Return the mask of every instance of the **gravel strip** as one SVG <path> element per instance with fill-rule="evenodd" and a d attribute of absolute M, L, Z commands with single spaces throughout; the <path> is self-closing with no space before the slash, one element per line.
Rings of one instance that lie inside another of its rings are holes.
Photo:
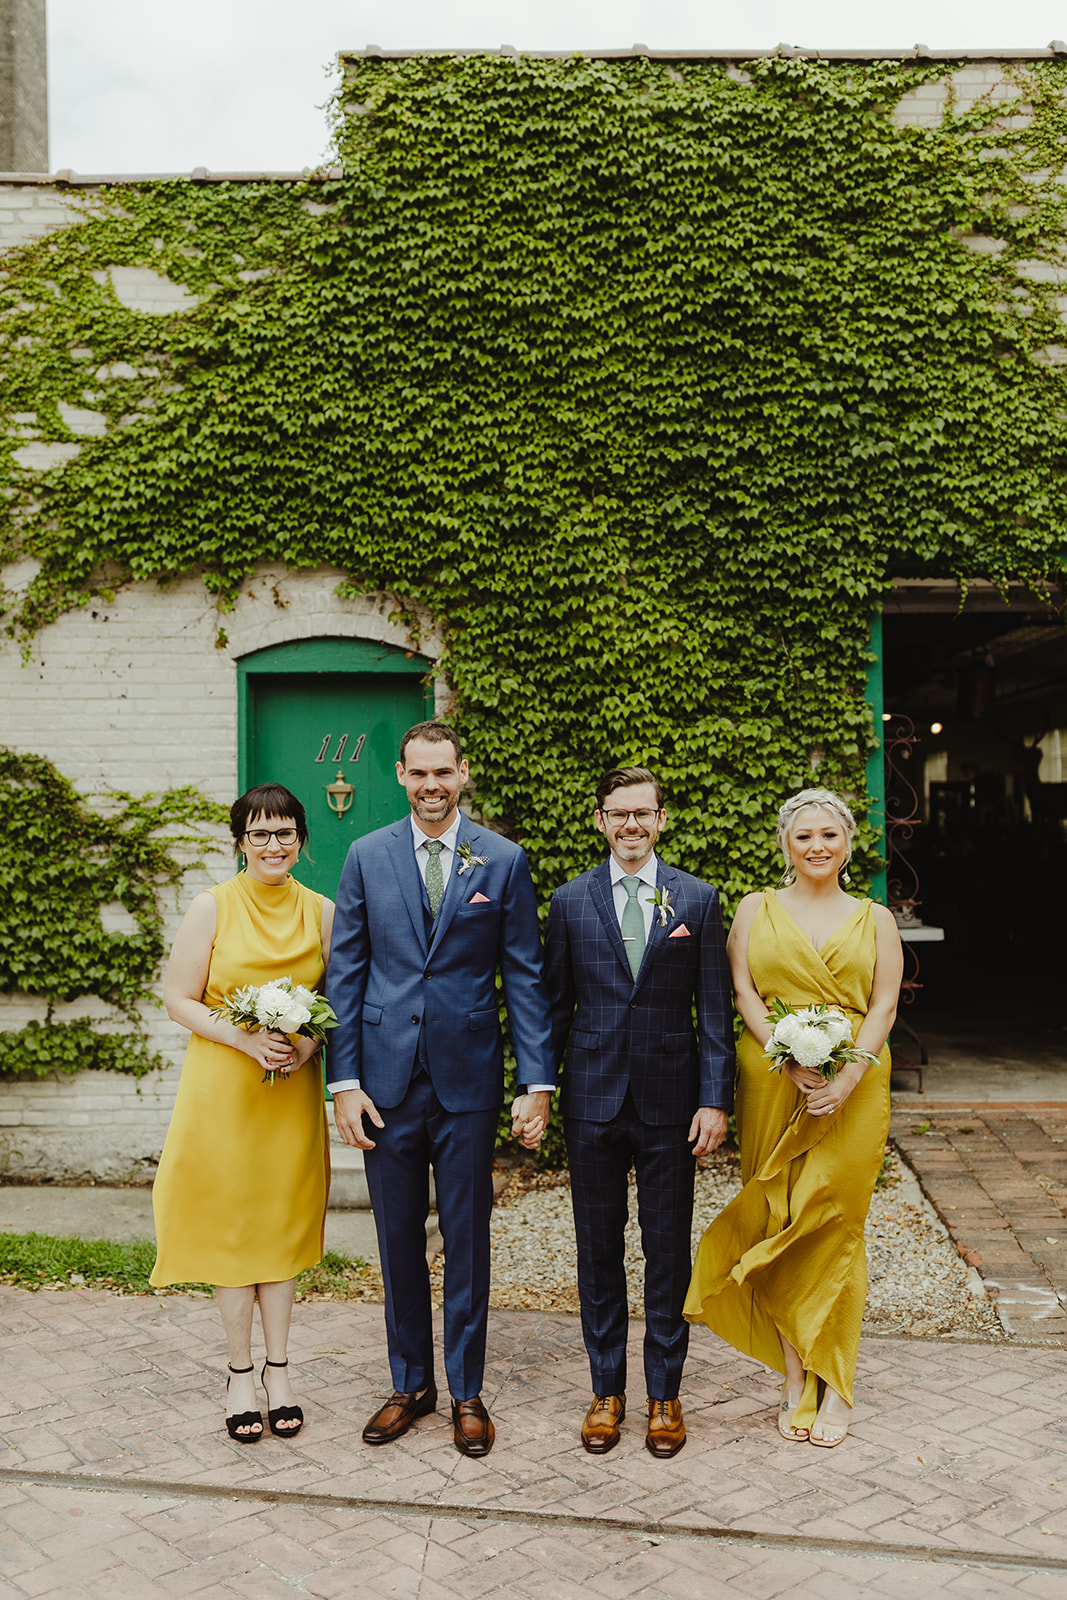
<path fill-rule="evenodd" d="M 967 1267 L 919 1189 L 911 1171 L 894 1151 L 888 1159 L 884 1185 L 874 1193 L 866 1230 L 869 1288 L 864 1327 L 868 1333 L 906 1333 L 918 1336 L 954 1335 L 958 1337 L 1004 1338 L 1002 1327 L 975 1274 Z M 492 1227 L 493 1261 L 491 1305 L 497 1308 L 577 1312 L 576 1251 L 568 1178 L 566 1172 L 529 1178 L 514 1177 L 496 1204 Z M 693 1249 L 710 1219 L 740 1190 L 739 1158 L 732 1152 L 718 1152 L 697 1164 Z M 626 1232 L 627 1270 L 632 1314 L 642 1315 L 642 1262 L 634 1181 L 631 1174 L 630 1219 Z M 440 1290 L 440 1264 L 435 1262 L 434 1288 Z"/>

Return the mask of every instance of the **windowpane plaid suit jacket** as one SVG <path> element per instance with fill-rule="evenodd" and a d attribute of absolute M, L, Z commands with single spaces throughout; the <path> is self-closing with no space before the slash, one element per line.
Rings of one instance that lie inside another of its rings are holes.
<path fill-rule="evenodd" d="M 652 1125 L 689 1122 L 699 1105 L 732 1109 L 734 1065 L 731 992 L 718 890 L 689 874 L 660 863 L 656 886 L 669 888 L 672 911 L 665 926 L 655 910 L 638 978 L 633 979 L 614 906 L 608 861 L 557 890 L 550 907 L 545 944 L 545 975 L 552 1008 L 554 1061 L 565 1061 L 560 1104 L 564 1117 L 607 1122 L 618 1113 L 629 1085 L 639 1118 Z"/>

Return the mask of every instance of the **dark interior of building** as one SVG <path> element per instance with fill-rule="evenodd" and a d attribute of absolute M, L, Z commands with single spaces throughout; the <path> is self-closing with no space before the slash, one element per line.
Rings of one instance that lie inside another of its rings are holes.
<path fill-rule="evenodd" d="M 909 943 L 909 967 L 917 961 L 919 985 L 902 1014 L 919 1034 L 969 1036 L 977 1049 L 1052 1052 L 1067 1058 L 1067 937 L 1067 634 L 1059 611 L 1032 596 L 1014 595 L 1009 605 L 986 585 L 949 611 L 949 592 L 918 585 L 899 593 L 883 618 L 887 817 L 894 848 L 888 871 L 890 902 L 904 900 L 906 915 L 943 934 Z M 915 818 L 915 826 L 892 826 L 892 817 Z"/>

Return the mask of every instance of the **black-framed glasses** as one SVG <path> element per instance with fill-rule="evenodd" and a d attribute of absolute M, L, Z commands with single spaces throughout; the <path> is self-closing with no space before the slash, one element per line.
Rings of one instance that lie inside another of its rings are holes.
<path fill-rule="evenodd" d="M 639 826 L 648 826 L 656 819 L 658 812 L 653 809 L 642 808 L 633 810 L 625 810 L 617 809 L 603 810 L 601 814 L 604 820 L 614 826 L 623 826 L 631 816 Z"/>
<path fill-rule="evenodd" d="M 281 847 L 290 846 L 298 840 L 298 829 L 291 827 L 276 830 L 258 829 L 247 830 L 244 836 L 247 842 L 257 847 L 265 847 L 273 837 Z"/>

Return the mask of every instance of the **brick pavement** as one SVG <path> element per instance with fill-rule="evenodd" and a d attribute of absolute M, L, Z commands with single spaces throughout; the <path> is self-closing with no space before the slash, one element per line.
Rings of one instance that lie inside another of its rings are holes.
<path fill-rule="evenodd" d="M 894 1111 L 890 1133 L 967 1262 L 977 1268 L 1006 1328 L 1014 1334 L 1046 1340 L 1067 1338 L 1067 1103 L 937 1107 Z"/>
<path fill-rule="evenodd" d="M 640 1406 L 635 1404 L 620 1447 L 605 1458 L 588 1457 L 575 1444 L 589 1381 L 576 1318 L 516 1311 L 492 1315 L 486 1395 L 499 1428 L 496 1450 L 482 1463 L 455 1453 L 444 1408 L 393 1446 L 369 1451 L 358 1431 L 386 1386 L 381 1307 L 319 1304 L 298 1307 L 291 1352 L 308 1423 L 298 1439 L 238 1447 L 222 1431 L 223 1361 L 214 1306 L 191 1297 L 125 1298 L 87 1290 L 30 1292 L 0 1289 L 0 1595 L 131 1600 L 162 1594 L 369 1595 L 567 1600 L 581 1591 L 609 1597 L 753 1595 L 958 1594 L 1058 1596 L 1067 1591 L 1067 1359 L 1060 1349 L 885 1339 L 864 1341 L 853 1435 L 837 1452 L 782 1443 L 774 1428 L 775 1378 L 701 1329 L 694 1336 L 685 1393 L 690 1442 L 673 1462 L 655 1462 L 644 1450 Z"/>

